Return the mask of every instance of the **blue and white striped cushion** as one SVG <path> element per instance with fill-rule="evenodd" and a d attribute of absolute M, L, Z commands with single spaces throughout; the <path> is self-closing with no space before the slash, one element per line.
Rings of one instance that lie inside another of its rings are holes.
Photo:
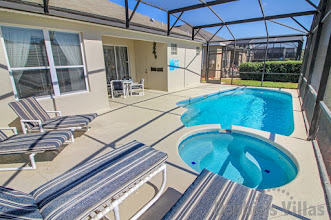
<path fill-rule="evenodd" d="M 9 103 L 9 105 L 21 119 L 26 120 L 39 120 L 42 122 L 43 128 L 48 129 L 66 128 L 71 127 L 80 127 L 88 125 L 89 123 L 97 117 L 97 113 L 68 116 L 63 116 L 59 117 L 51 118 L 34 97 L 22 99 L 18 101 Z M 38 123 L 29 122 L 25 123 L 29 129 L 33 128 L 38 130 Z"/>
<path fill-rule="evenodd" d="M 64 116 L 52 118 L 43 122 L 42 124 L 43 128 L 48 129 L 66 128 L 71 127 L 81 127 L 86 126 L 93 120 L 97 117 L 97 114 L 95 113 L 91 114 L 76 115 L 68 116 Z"/>
<path fill-rule="evenodd" d="M 29 220 L 44 219 L 39 211 L 38 207 L 35 202 L 34 198 L 29 194 L 28 194 L 18 191 L 0 186 L 0 219 L 16 219 Z"/>
<path fill-rule="evenodd" d="M 231 220 L 244 219 L 250 219 L 259 220 L 268 219 L 269 210 L 272 200 L 272 196 L 268 195 L 234 182 L 204 169 L 193 183 L 167 214 L 165 215 L 164 220 L 173 219 L 227 219 Z"/>
<path fill-rule="evenodd" d="M 72 136 L 73 132 L 69 130 L 63 130 L 59 131 L 54 131 L 39 133 L 24 134 L 11 136 L 4 141 L 0 143 L 0 155 L 19 153 L 34 152 L 39 152 L 47 150 L 55 150 L 63 144 L 67 140 Z"/>
<path fill-rule="evenodd" d="M 31 194 L 35 199 L 44 219 L 79 219 L 88 216 L 94 210 L 99 207 L 107 201 L 112 200 L 117 198 L 133 184 L 164 163 L 167 158 L 167 154 L 161 152 L 136 141 L 132 142 L 92 160 L 89 160 L 74 168 L 34 190 Z"/>
<path fill-rule="evenodd" d="M 0 130 L 0 142 L 1 142 L 7 139 L 8 138 L 7 135 Z"/>
<path fill-rule="evenodd" d="M 14 102 L 10 102 L 9 105 L 21 119 L 26 120 L 41 120 L 42 122 L 47 120 L 51 118 L 48 114 L 42 107 L 34 97 L 30 97 L 30 98 L 21 99 L 21 100 Z M 30 128 L 31 128 L 37 125 L 37 123 L 26 123 L 26 125 Z"/>

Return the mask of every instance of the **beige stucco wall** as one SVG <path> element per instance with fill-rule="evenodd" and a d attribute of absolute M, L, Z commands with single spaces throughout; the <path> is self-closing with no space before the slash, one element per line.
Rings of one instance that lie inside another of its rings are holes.
<path fill-rule="evenodd" d="M 156 43 L 156 48 L 157 58 L 155 59 L 153 52 L 153 42 L 141 41 L 136 41 L 134 42 L 136 57 L 136 63 L 137 77 L 139 81 L 141 77 L 145 79 L 145 87 L 151 89 L 157 90 L 168 91 L 167 82 L 168 81 L 167 76 L 168 73 L 167 68 L 167 44 L 163 43 Z M 163 72 L 151 71 L 151 67 L 163 68 Z"/>
<path fill-rule="evenodd" d="M 112 37 L 108 36 L 103 36 L 102 39 L 103 45 L 114 46 L 125 46 L 128 48 L 129 64 L 129 71 L 131 76 L 134 81 L 137 81 L 136 72 L 135 55 L 134 40 L 129 39 Z"/>
<path fill-rule="evenodd" d="M 10 126 L 14 126 L 18 123 L 14 124 L 11 124 L 16 117 L 16 115 L 11 109 L 8 105 L 9 102 L 15 101 L 15 97 L 14 96 L 9 74 L 7 68 L 7 64 L 2 46 L 4 44 L 0 43 L 0 127 L 4 127 L 9 125 L 10 123 Z"/>
<path fill-rule="evenodd" d="M 193 86 L 200 83 L 201 73 L 201 56 L 202 52 L 201 51 L 202 45 L 198 45 L 194 43 L 186 42 L 182 42 L 174 40 L 170 43 L 168 43 L 168 52 L 167 50 L 168 58 L 167 62 L 168 68 L 168 91 L 175 91 L 189 86 Z M 170 59 L 179 60 L 179 68 L 175 68 L 175 70 L 170 71 Z M 177 55 L 171 55 L 171 43 L 177 44 Z M 196 55 L 196 47 L 200 47 L 200 53 Z"/>

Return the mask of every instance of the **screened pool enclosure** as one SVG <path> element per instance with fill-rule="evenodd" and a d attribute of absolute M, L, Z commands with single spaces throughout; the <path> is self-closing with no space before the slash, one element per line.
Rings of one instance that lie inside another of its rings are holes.
<path fill-rule="evenodd" d="M 124 0 L 125 19 L 120 19 L 78 11 L 71 9 L 49 6 L 49 0 L 43 0 L 42 4 L 29 4 L 25 1 L 18 1 L 0 0 L 0 6 L 4 8 L 67 18 L 92 24 L 103 25 L 143 32 L 150 34 L 166 36 L 199 42 L 206 47 L 203 51 L 204 62 L 203 71 L 206 82 L 214 82 L 211 78 L 218 74 L 218 84 L 223 77 L 228 77 L 232 79 L 237 76 L 238 66 L 243 62 L 263 62 L 262 71 L 258 73 L 260 77 L 259 81 L 262 85 L 266 77 L 271 74 L 266 69 L 266 60 L 302 60 L 302 66 L 298 78 L 298 91 L 302 112 L 305 119 L 307 134 L 307 139 L 312 141 L 325 188 L 325 193 L 331 198 L 330 182 L 331 168 L 331 80 L 330 72 L 331 62 L 331 0 L 162 0 Z M 10 65 L 9 69 L 17 90 L 15 94 L 20 98 L 30 96 L 29 93 L 38 94 L 59 94 L 75 91 L 87 91 L 89 85 L 86 80 L 84 58 L 84 54 L 79 43 L 78 35 L 71 35 L 62 32 L 36 29 L 29 32 L 22 30 L 3 27 L 2 31 Z M 118 63 L 124 63 L 128 60 L 124 48 L 108 47 L 104 54 L 109 54 L 109 62 L 117 65 L 109 66 L 109 77 L 120 78 L 119 71 L 124 72 L 128 69 L 119 70 Z M 147 27 L 132 20 L 142 6 L 147 13 L 156 13 L 163 23 L 158 27 Z M 14 48 L 12 42 L 18 40 L 22 42 L 37 54 L 52 55 L 53 59 L 35 60 L 28 60 L 18 47 Z M 39 84 L 38 91 L 27 91 L 25 88 L 28 83 Z M 184 34 L 176 31 L 178 26 L 187 25 L 189 30 Z M 31 36 L 29 43 L 18 32 L 24 32 Z M 37 46 L 45 39 L 50 39 L 50 43 L 42 47 Z M 28 69 L 16 68 L 23 63 L 31 65 Z M 19 63 L 15 63 L 10 59 L 19 55 Z M 69 41 L 76 46 L 71 48 L 66 46 Z M 30 80 L 25 73 L 37 76 Z M 215 58 L 221 55 L 219 66 Z M 208 30 L 209 37 L 201 33 Z M 37 77 L 43 81 L 34 81 Z M 54 81 L 59 83 L 52 87 Z M 64 55 L 58 52 L 64 50 Z M 293 74 L 283 72 L 280 74 Z"/>
<path fill-rule="evenodd" d="M 330 197 L 329 179 L 331 174 L 331 85 L 330 69 L 331 65 L 331 0 L 297 0 L 289 2 L 284 0 L 275 1 L 271 0 L 249 0 L 245 1 L 231 0 L 216 0 L 212 1 L 202 0 L 182 1 L 170 0 L 166 1 L 150 0 L 141 0 L 133 1 L 125 0 L 126 5 L 126 27 L 130 29 L 130 20 L 141 3 L 158 9 L 167 19 L 167 36 L 175 36 L 172 29 L 178 25 L 186 24 L 190 27 L 191 40 L 202 41 L 206 48 L 204 52 L 205 77 L 208 83 L 210 70 L 222 72 L 221 78 L 225 68 L 228 75 L 233 77 L 235 68 L 244 57 L 249 61 L 260 61 L 264 62 L 263 70 L 261 76 L 261 85 L 266 74 L 265 64 L 266 60 L 280 60 L 292 57 L 296 60 L 303 60 L 298 83 L 298 89 L 307 131 L 307 139 L 312 140 L 325 187 L 325 193 Z M 214 45 L 226 46 L 226 50 L 232 47 L 232 52 L 227 59 L 228 64 L 222 62 L 218 68 L 211 69 L 209 65 L 215 65 L 215 62 L 210 62 L 210 58 L 226 51 L 212 49 Z M 213 34 L 209 39 L 199 32 L 205 29 Z M 255 24 L 254 33 L 247 28 L 247 24 Z M 255 5 L 254 10 L 246 10 L 245 4 Z M 216 35 L 225 38 L 224 40 L 213 40 Z M 246 30 L 246 36 L 241 35 L 240 29 Z M 253 50 L 255 57 L 251 56 Z M 259 27 L 262 31 L 256 31 Z M 228 65 L 226 69 L 223 65 Z"/>

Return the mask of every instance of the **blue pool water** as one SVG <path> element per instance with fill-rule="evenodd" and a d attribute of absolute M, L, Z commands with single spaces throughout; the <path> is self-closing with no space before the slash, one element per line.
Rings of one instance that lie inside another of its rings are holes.
<path fill-rule="evenodd" d="M 241 134 L 233 133 L 220 133 L 217 131 L 210 131 L 212 132 L 200 133 L 191 136 L 182 141 L 178 148 L 181 158 L 192 168 L 198 172 L 200 172 L 205 168 L 211 171 L 229 179 L 242 184 L 251 188 L 264 189 L 272 188 L 281 186 L 293 180 L 297 174 L 297 169 L 295 165 L 289 157 L 277 148 L 270 144 L 259 139 Z"/>
<path fill-rule="evenodd" d="M 205 124 L 220 124 L 223 129 L 231 129 L 231 125 L 237 125 L 289 136 L 294 130 L 292 99 L 290 94 L 283 92 L 263 89 L 241 88 L 209 95 L 208 97 L 201 97 L 177 103 L 179 105 L 187 108 L 187 111 L 182 115 L 181 120 L 186 127 Z"/>

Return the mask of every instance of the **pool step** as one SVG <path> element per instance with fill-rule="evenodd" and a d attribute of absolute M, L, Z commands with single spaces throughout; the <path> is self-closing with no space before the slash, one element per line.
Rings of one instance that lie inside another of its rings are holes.
<path fill-rule="evenodd" d="M 234 139 L 228 146 L 228 151 L 230 154 L 231 162 L 236 169 L 240 172 L 241 175 L 244 179 L 244 185 L 245 185 L 251 188 L 256 188 L 261 183 L 262 179 L 262 173 L 261 169 L 254 157 L 245 151 L 245 147 L 246 147 L 244 143 L 238 140 Z"/>

